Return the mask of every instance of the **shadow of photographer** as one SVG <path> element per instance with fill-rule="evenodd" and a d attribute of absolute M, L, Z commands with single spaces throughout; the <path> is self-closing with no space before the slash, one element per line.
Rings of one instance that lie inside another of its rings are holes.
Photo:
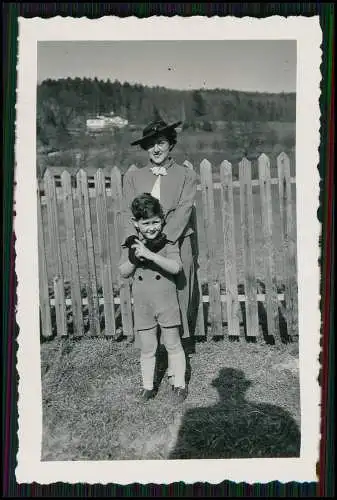
<path fill-rule="evenodd" d="M 278 406 L 264 403 L 254 403 L 245 399 L 246 392 L 251 385 L 250 381 L 246 379 L 245 374 L 240 370 L 226 368 L 220 370 L 218 377 L 212 381 L 212 386 L 216 388 L 220 399 L 218 403 L 212 406 L 189 409 L 184 415 L 174 450 L 169 454 L 169 459 L 208 459 L 231 458 L 257 458 L 298 457 L 300 453 L 300 432 L 296 423 L 289 413 Z"/>

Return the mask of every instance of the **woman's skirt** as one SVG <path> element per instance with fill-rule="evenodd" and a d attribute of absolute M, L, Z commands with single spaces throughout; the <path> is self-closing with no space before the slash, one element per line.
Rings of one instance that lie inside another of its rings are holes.
<path fill-rule="evenodd" d="M 179 305 L 180 305 L 182 325 L 182 338 L 188 338 L 194 336 L 195 332 L 200 297 L 199 296 L 199 288 L 197 278 L 197 255 L 193 247 L 193 235 L 185 237 L 181 240 L 180 247 L 181 257 L 183 268 L 182 272 L 177 276 L 177 289 Z"/>

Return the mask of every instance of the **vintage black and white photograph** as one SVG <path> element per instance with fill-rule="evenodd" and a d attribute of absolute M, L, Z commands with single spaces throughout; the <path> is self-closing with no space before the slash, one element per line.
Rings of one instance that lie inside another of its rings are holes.
<path fill-rule="evenodd" d="M 156 464 L 156 471 L 176 466 L 178 480 L 184 480 L 184 466 L 193 468 L 194 480 L 203 476 L 204 460 L 218 459 L 224 479 L 239 477 L 243 480 L 261 480 L 265 463 L 266 479 L 283 479 L 280 467 L 292 474 L 298 462 L 298 479 L 314 480 L 319 441 L 319 409 L 318 364 L 319 338 L 318 201 L 319 92 L 320 36 L 319 23 L 285 24 L 286 19 L 278 18 L 273 32 L 266 18 L 258 27 L 251 19 L 224 30 L 222 38 L 186 37 L 186 25 L 169 38 L 146 33 L 158 20 L 136 20 L 140 35 L 120 37 L 86 19 L 93 28 L 84 39 L 81 20 L 59 19 L 59 30 L 55 20 L 24 20 L 28 34 L 36 34 L 30 69 L 27 44 L 21 50 L 22 73 L 32 79 L 18 109 L 19 120 L 29 108 L 31 121 L 20 119 L 17 128 L 18 195 L 31 191 L 28 202 L 17 201 L 19 256 L 19 359 L 25 372 L 30 355 L 34 357 L 36 394 L 30 409 L 28 387 L 35 388 L 23 379 L 20 418 L 27 419 L 20 429 L 22 447 L 34 439 L 22 433 L 35 413 L 36 430 L 33 456 L 47 477 L 71 482 L 71 466 L 109 464 Z M 311 29 L 311 62 L 304 44 Z M 40 21 L 41 39 L 33 28 L 33 21 Z M 25 92 L 18 67 L 18 88 Z M 28 332 L 20 322 L 33 320 Z M 32 464 L 26 474 L 33 479 Z M 29 233 L 20 240 L 20 229 Z M 310 412 L 313 427 L 307 427 Z"/>

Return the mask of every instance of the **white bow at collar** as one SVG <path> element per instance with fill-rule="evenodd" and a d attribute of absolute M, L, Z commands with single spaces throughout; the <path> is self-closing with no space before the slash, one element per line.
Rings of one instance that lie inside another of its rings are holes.
<path fill-rule="evenodd" d="M 150 169 L 154 175 L 158 176 L 160 175 L 164 176 L 167 175 L 167 171 L 166 167 L 162 166 L 155 166 L 151 168 Z"/>

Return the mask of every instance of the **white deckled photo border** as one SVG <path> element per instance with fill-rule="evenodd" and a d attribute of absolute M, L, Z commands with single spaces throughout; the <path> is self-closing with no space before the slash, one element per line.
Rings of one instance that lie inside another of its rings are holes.
<path fill-rule="evenodd" d="M 316 465 L 319 459 L 321 394 L 318 380 L 319 366 L 321 316 L 319 306 L 319 238 L 321 230 L 317 215 L 319 204 L 319 179 L 320 109 L 319 104 L 321 77 L 320 67 L 322 56 L 322 33 L 318 17 L 287 17 L 274 16 L 262 19 L 225 17 L 155 17 L 140 19 L 135 17 L 121 18 L 112 16 L 93 20 L 57 17 L 48 19 L 35 18 L 31 19 L 19 18 L 16 142 L 16 216 L 14 222 L 16 237 L 16 270 L 18 282 L 17 293 L 18 300 L 16 320 L 20 329 L 18 337 L 17 369 L 19 374 L 18 431 L 19 447 L 17 457 L 16 479 L 18 483 L 31 483 L 48 484 L 57 482 L 72 483 L 109 484 L 151 483 L 166 484 L 178 481 L 187 483 L 206 482 L 217 484 L 225 480 L 250 483 L 285 482 L 317 482 Z M 299 322 L 299 347 L 301 418 L 301 452 L 299 458 L 259 459 L 177 460 L 161 461 L 70 461 L 41 462 L 42 423 L 42 397 L 40 363 L 38 256 L 36 165 L 36 126 L 37 42 L 57 40 L 242 40 L 297 40 L 296 137 L 296 197 Z"/>

